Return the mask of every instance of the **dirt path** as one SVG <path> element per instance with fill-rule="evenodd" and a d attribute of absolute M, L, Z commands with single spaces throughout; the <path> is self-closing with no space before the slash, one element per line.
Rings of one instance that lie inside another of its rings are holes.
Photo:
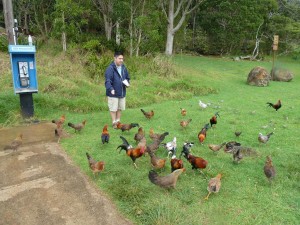
<path fill-rule="evenodd" d="M 55 141 L 54 135 L 54 124 L 48 123 L 38 124 L 15 128 L 0 130 L 0 225 L 18 225 L 49 224 L 58 225 L 62 224 L 83 225 L 95 224 L 112 225 L 128 225 L 132 223 L 121 216 L 117 211 L 115 207 L 105 194 L 100 192 L 89 180 L 89 177 L 83 174 L 79 170 Z M 11 150 L 3 150 L 3 147 L 16 137 L 19 133 L 23 133 L 24 137 L 23 144 L 16 153 Z"/>

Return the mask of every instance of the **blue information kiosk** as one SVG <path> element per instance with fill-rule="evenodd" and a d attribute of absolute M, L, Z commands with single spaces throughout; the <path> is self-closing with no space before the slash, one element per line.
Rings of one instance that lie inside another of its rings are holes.
<path fill-rule="evenodd" d="M 9 50 L 11 63 L 13 83 L 14 85 L 14 90 L 15 94 L 19 94 L 20 98 L 20 104 L 22 112 L 22 117 L 27 118 L 34 116 L 34 109 L 33 102 L 32 93 L 38 93 L 38 88 L 36 70 L 35 54 L 36 50 L 35 46 L 29 45 L 9 45 Z"/>

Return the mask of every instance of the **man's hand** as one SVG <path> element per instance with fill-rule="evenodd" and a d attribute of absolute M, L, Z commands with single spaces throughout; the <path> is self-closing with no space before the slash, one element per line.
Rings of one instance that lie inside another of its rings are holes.
<path fill-rule="evenodd" d="M 115 90 L 111 90 L 111 94 L 114 95 L 115 95 Z"/>

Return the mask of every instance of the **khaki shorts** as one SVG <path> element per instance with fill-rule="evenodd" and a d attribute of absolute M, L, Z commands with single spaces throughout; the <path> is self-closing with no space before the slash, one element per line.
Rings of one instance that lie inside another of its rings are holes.
<path fill-rule="evenodd" d="M 121 111 L 125 110 L 125 97 L 123 98 L 117 98 L 111 97 L 107 97 L 108 99 L 108 103 L 109 111 L 113 112 L 117 112 L 115 111 L 121 110 Z"/>

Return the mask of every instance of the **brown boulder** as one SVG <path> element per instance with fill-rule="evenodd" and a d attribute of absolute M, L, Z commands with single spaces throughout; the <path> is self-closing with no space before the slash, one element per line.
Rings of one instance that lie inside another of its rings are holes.
<path fill-rule="evenodd" d="M 247 84 L 254 86 L 259 86 L 261 87 L 268 86 L 271 79 L 271 77 L 267 70 L 262 67 L 256 67 L 252 69 L 248 75 L 247 82 Z"/>
<path fill-rule="evenodd" d="M 273 82 L 274 81 L 279 81 L 288 82 L 292 80 L 293 78 L 293 74 L 289 71 L 285 69 L 281 68 L 273 68 L 271 72 Z"/>

